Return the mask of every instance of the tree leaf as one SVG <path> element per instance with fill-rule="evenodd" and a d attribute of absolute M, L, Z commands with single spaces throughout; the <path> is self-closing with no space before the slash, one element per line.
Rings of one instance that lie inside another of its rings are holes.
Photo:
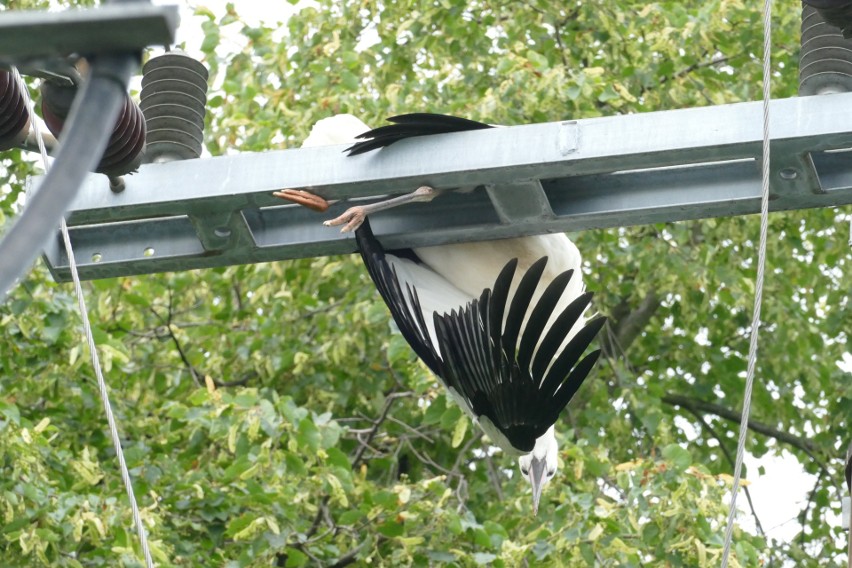
<path fill-rule="evenodd" d="M 689 452 L 677 444 L 670 444 L 663 448 L 662 453 L 663 457 L 674 465 L 680 471 L 685 470 L 692 462 L 692 458 Z"/>
<path fill-rule="evenodd" d="M 459 447 L 464 439 L 467 429 L 468 424 L 468 420 L 467 416 L 463 415 L 459 417 L 453 430 L 453 435 L 451 443 L 451 447 L 455 448 Z"/>

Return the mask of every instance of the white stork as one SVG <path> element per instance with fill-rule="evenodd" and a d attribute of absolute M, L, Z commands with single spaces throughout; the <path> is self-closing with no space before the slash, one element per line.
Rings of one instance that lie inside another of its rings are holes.
<path fill-rule="evenodd" d="M 403 336 L 426 365 L 442 380 L 454 400 L 504 452 L 518 457 L 520 469 L 532 486 L 534 510 L 537 514 L 542 489 L 556 474 L 558 449 L 554 431 L 555 422 L 587 376 L 599 356 L 599 349 L 580 359 L 606 319 L 601 317 L 587 323 L 584 315 L 593 294 L 583 292 L 580 252 L 565 234 L 557 234 L 386 251 L 372 233 L 366 215 L 410 201 L 429 201 L 441 192 L 425 185 L 412 193 L 374 204 L 353 207 L 325 225 L 344 225 L 342 231 L 354 230 L 362 259 Z M 490 127 L 486 124 L 449 116 L 419 113 L 390 118 L 392 124 L 372 130 L 352 115 L 339 115 L 317 122 L 303 147 L 358 142 L 346 149 L 353 156 L 379 149 L 406 138 Z M 329 205 L 323 198 L 300 190 L 283 190 L 275 195 L 321 211 Z"/>

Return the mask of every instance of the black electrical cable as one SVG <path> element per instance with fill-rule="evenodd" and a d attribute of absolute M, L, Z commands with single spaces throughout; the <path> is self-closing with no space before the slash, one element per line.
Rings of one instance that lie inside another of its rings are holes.
<path fill-rule="evenodd" d="M 139 65 L 139 54 L 100 55 L 92 59 L 89 78 L 82 87 L 72 106 L 62 139 L 59 143 L 53 166 L 32 196 L 21 214 L 0 242 L 0 301 L 17 279 L 30 267 L 35 257 L 55 235 L 53 228 L 58 227 L 61 219 L 76 196 L 88 172 L 94 171 L 105 149 L 120 111 L 124 104 L 129 78 Z"/>

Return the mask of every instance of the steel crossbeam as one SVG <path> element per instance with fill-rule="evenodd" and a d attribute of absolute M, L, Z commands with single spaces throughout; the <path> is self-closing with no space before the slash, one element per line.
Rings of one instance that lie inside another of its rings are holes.
<path fill-rule="evenodd" d="M 137 174 L 127 177 L 124 192 L 112 193 L 106 177 L 91 174 L 71 208 L 69 224 L 82 278 L 90 279 L 354 252 L 354 239 L 320 223 L 361 198 L 409 192 L 422 184 L 462 190 L 446 193 L 427 204 L 412 204 L 372 216 L 373 231 L 388 248 L 501 238 L 557 231 L 570 231 L 755 213 L 759 210 L 762 103 L 737 104 L 491 129 L 403 140 L 383 150 L 349 158 L 340 146 L 251 153 L 143 166 Z M 773 100 L 771 110 L 771 206 L 773 211 L 852 204 L 852 93 Z M 328 199 L 345 199 L 324 215 L 284 203 L 270 194 L 281 188 L 308 189 Z M 67 259 L 56 237 L 44 255 L 56 280 L 69 280 Z"/>
<path fill-rule="evenodd" d="M 150 45 L 171 45 L 179 19 L 178 6 L 154 6 L 142 3 L 117 3 L 88 9 L 75 9 L 58 12 L 36 11 L 5 11 L 0 19 L 0 63 L 17 63 L 52 56 L 57 54 L 127 52 L 139 51 Z"/>

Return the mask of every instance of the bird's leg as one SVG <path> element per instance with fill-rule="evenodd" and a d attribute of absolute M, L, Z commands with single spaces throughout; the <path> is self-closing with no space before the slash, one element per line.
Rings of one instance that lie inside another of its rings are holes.
<path fill-rule="evenodd" d="M 370 204 L 353 206 L 336 218 L 324 222 L 324 226 L 337 226 L 343 224 L 341 232 L 348 232 L 357 229 L 363 222 L 367 215 L 380 211 L 390 209 L 403 204 L 414 202 L 429 202 L 446 190 L 433 188 L 429 186 L 422 186 L 413 192 L 400 196 Z"/>
<path fill-rule="evenodd" d="M 434 189 L 429 186 L 422 186 L 413 192 L 400 196 L 370 204 L 353 206 L 337 217 L 324 222 L 324 226 L 333 226 L 344 225 L 340 232 L 349 232 L 358 228 L 363 222 L 367 215 L 380 211 L 390 209 L 406 203 L 419 202 L 428 202 L 447 190 Z M 334 201 L 330 201 L 304 190 L 285 189 L 272 193 L 275 196 L 306 207 L 317 212 L 325 212 Z"/>
<path fill-rule="evenodd" d="M 273 193 L 274 196 L 284 199 L 303 206 L 318 212 L 325 212 L 334 201 L 328 201 L 321 197 L 303 190 L 285 189 Z"/>

